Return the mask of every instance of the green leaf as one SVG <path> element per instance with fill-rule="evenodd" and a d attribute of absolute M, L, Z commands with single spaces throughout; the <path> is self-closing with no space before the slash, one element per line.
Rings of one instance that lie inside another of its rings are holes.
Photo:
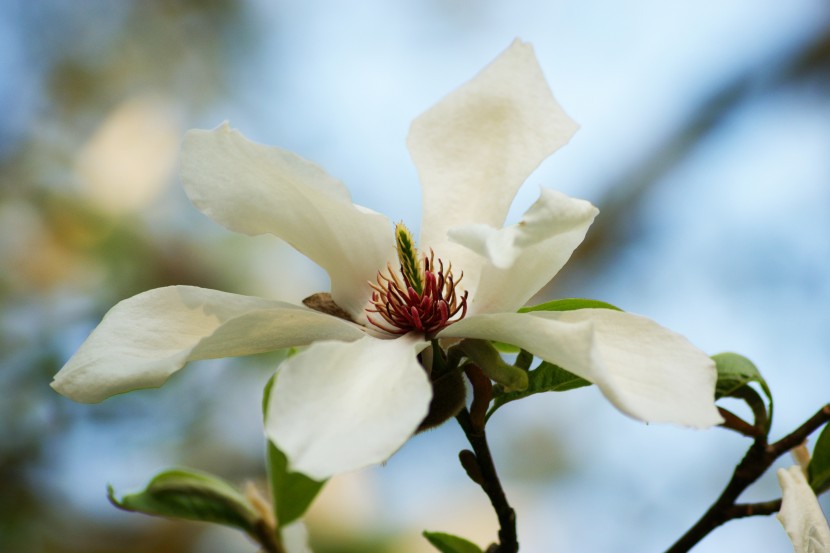
<path fill-rule="evenodd" d="M 516 346 L 509 344 L 501 342 L 495 341 L 491 341 L 491 343 L 498 351 L 502 353 L 513 354 L 520 352 L 520 348 Z"/>
<path fill-rule="evenodd" d="M 216 523 L 240 529 L 252 535 L 256 535 L 256 528 L 260 518 L 258 514 L 246 499 L 227 483 L 215 476 L 191 470 L 174 469 L 160 473 L 154 477 L 143 491 L 125 496 L 118 500 L 115 496 L 112 486 L 108 486 L 108 498 L 113 505 L 123 510 L 158 516 Z"/>
<path fill-rule="evenodd" d="M 808 466 L 808 471 L 809 483 L 817 495 L 822 493 L 830 489 L 830 424 L 825 426 L 816 442 L 811 460 Z"/>
<path fill-rule="evenodd" d="M 274 509 L 278 524 L 282 527 L 300 518 L 306 511 L 325 483 L 316 481 L 301 473 L 289 471 L 286 455 L 272 443 L 268 442 L 268 471 L 272 494 L 274 501 Z"/>
<path fill-rule="evenodd" d="M 718 378 L 716 389 L 716 395 L 718 398 L 728 396 L 737 389 L 751 382 L 758 382 L 769 397 L 766 383 L 755 365 L 750 360 L 745 357 L 735 353 L 721 353 L 711 357 L 716 363 Z"/>
<path fill-rule="evenodd" d="M 424 531 L 423 536 L 442 553 L 483 553 L 480 547 L 465 539 L 445 533 Z"/>
<path fill-rule="evenodd" d="M 611 304 L 598 300 L 578 298 L 569 298 L 567 299 L 560 299 L 547 302 L 534 306 L 523 307 L 519 309 L 520 313 L 539 311 L 566 311 L 590 308 L 605 309 L 610 309 L 620 311 L 622 310 Z"/>
<path fill-rule="evenodd" d="M 546 392 L 561 392 L 591 385 L 592 383 L 556 365 L 543 361 L 537 368 L 528 372 L 528 385 L 526 389 L 518 392 L 499 393 L 494 399 L 493 404 L 487 415 L 487 420 L 500 407 L 505 404 L 534 394 Z"/>
<path fill-rule="evenodd" d="M 729 396 L 739 396 L 738 390 L 752 382 L 758 383 L 768 400 L 766 429 L 768 433 L 772 420 L 773 410 L 773 400 L 771 392 L 766 382 L 755 365 L 747 358 L 738 354 L 728 352 L 711 356 L 716 364 L 718 376 L 716 387 L 716 399 Z"/>
<path fill-rule="evenodd" d="M 528 371 L 534 360 L 534 356 L 530 353 L 525 350 L 520 350 L 517 356 L 514 364 L 523 370 Z"/>
<path fill-rule="evenodd" d="M 268 465 L 268 475 L 273 501 L 275 515 L 279 526 L 283 527 L 300 518 L 306 511 L 325 483 L 316 481 L 301 473 L 290 471 L 286 455 L 273 443 L 268 441 L 267 457 Z M 263 399 L 263 413 L 267 412 L 267 408 L 271 390 L 277 377 L 276 373 L 266 384 Z"/>

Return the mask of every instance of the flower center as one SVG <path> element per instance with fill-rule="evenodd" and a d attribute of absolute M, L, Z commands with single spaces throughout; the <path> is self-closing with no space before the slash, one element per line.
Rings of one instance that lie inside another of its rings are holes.
<path fill-rule="evenodd" d="M 378 272 L 376 283 L 369 283 L 373 290 L 371 305 L 366 311 L 380 316 L 382 321 L 373 319 L 372 315 L 367 315 L 368 320 L 377 327 L 392 334 L 404 334 L 411 331 L 433 334 L 466 316 L 468 293 L 457 288 L 463 277 L 463 272 L 456 282 L 453 277 L 451 263 L 445 270 L 443 260 L 435 258 L 434 251 L 420 258 L 411 235 L 403 223 L 399 223 L 395 230 L 396 245 L 400 266 L 397 272 L 390 266 Z"/>

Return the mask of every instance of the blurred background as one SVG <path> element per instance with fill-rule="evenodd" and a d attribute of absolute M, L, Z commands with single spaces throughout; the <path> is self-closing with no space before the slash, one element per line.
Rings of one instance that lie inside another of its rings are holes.
<path fill-rule="evenodd" d="M 239 485 L 264 478 L 259 399 L 262 387 L 280 360 L 280 354 L 197 363 L 178 374 L 163 388 L 116 397 L 97 405 L 76 405 L 51 391 L 48 382 L 115 302 L 153 287 L 182 283 L 293 301 L 327 288 L 326 274 L 275 238 L 234 236 L 195 211 L 177 181 L 178 147 L 186 128 L 212 128 L 226 119 L 253 140 L 286 148 L 317 162 L 348 185 L 356 201 L 418 228 L 421 192 L 404 144 L 409 122 L 492 60 L 517 36 L 531 42 L 558 100 L 583 129 L 529 179 L 510 213 L 514 222 L 545 185 L 593 202 L 602 212 L 567 269 L 536 299 L 583 296 L 607 301 L 676 329 L 709 353 L 734 350 L 756 361 L 777 400 L 773 438 L 790 431 L 830 399 L 830 5 L 824 0 L 702 2 L 518 0 L 383 1 L 147 0 L 8 0 L 0 5 L 0 340 L 0 552 L 253 552 L 257 548 L 236 532 L 118 512 L 104 498 L 108 482 L 120 493 L 141 488 L 157 470 L 180 464 L 214 472 Z M 517 510 L 523 552 L 662 552 L 691 525 L 719 493 L 749 442 L 733 433 L 641 425 L 620 415 L 591 387 L 567 393 L 537 396 L 505 407 L 491 420 L 491 439 L 509 496 Z M 332 479 L 308 516 L 316 552 L 430 552 L 420 530 L 455 532 L 486 547 L 498 530 L 485 495 L 465 477 L 455 458 L 464 438 L 452 423 L 411 440 L 387 465 Z M 791 547 L 775 518 L 757 516 L 718 529 L 694 551 L 790 551 Z M 751 502 L 780 496 L 772 472 L 744 496 Z"/>

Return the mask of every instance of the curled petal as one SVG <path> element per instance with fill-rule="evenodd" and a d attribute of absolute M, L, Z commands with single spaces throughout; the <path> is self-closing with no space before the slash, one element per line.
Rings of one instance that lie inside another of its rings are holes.
<path fill-rule="evenodd" d="M 427 375 L 416 359 L 417 354 L 427 344 L 408 335 L 397 339 L 384 340 L 368 337 L 352 342 L 320 342 L 282 363 L 272 390 L 266 418 L 266 434 L 287 456 L 291 470 L 303 473 L 316 480 L 323 480 L 335 474 L 360 468 L 386 460 L 413 434 L 427 413 L 432 391 Z"/>
<path fill-rule="evenodd" d="M 470 307 L 472 313 L 511 312 L 523 305 L 558 273 L 584 238 L 599 210 L 586 201 L 572 198 L 551 189 L 541 188 L 539 198 L 525 213 L 519 223 L 499 229 L 479 224 L 453 228 L 448 232 L 451 240 L 468 248 L 486 259 L 472 293 L 473 297 Z"/>
<path fill-rule="evenodd" d="M 441 332 L 440 337 L 465 337 L 499 341 L 520 347 L 541 358 L 596 384 L 609 401 L 625 414 L 647 422 L 665 422 L 700 428 L 718 425 L 722 420 L 714 404 L 716 373 L 713 361 L 681 336 L 660 326 L 644 317 L 606 309 L 583 309 L 575 311 L 555 312 L 509 313 L 472 316 L 458 322 Z"/>
<path fill-rule="evenodd" d="M 795 553 L 830 553 L 830 528 L 813 491 L 807 481 L 800 466 L 794 466 L 786 469 L 778 469 L 777 474 L 782 491 L 782 505 L 777 517 L 786 531 L 793 544 Z"/>
<path fill-rule="evenodd" d="M 55 376 L 52 387 L 66 397 L 84 403 L 98 402 L 110 396 L 137 389 L 161 386 L 171 375 L 192 360 L 245 355 L 304 345 L 322 339 L 355 340 L 365 335 L 359 326 L 338 318 L 287 303 L 186 286 L 173 286 L 148 291 L 123 301 L 112 308 L 75 354 Z"/>
<path fill-rule="evenodd" d="M 182 152 L 182 177 L 185 189 L 193 204 L 211 218 L 231 230 L 251 235 L 269 233 L 281 238 L 325 269 L 330 276 L 334 301 L 359 321 L 368 298 L 367 281 L 371 280 L 393 252 L 389 242 L 391 224 L 386 217 L 351 203 L 348 192 L 343 185 L 318 166 L 294 154 L 278 148 L 264 146 L 250 141 L 225 124 L 212 131 L 194 130 L 187 132 Z"/>
<path fill-rule="evenodd" d="M 476 223 L 501 227 L 517 190 L 539 164 L 570 139 L 577 127 L 554 99 L 530 45 L 517 41 L 470 81 L 451 93 L 413 122 L 408 139 L 408 147 L 419 174 L 423 191 L 423 208 L 421 244 L 434 247 L 439 256 L 450 258 L 468 273 L 474 269 L 470 264 L 462 263 L 451 245 L 445 248 L 446 232 L 453 227 Z"/>

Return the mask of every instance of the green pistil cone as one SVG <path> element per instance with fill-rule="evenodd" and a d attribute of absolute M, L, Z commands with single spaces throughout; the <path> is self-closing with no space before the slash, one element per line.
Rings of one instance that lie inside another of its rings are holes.
<path fill-rule="evenodd" d="M 420 295 L 423 291 L 423 284 L 424 280 L 423 273 L 418 257 L 418 252 L 411 234 L 403 223 L 397 223 L 395 231 L 396 247 L 403 277 L 408 285 L 414 289 L 416 293 Z"/>

